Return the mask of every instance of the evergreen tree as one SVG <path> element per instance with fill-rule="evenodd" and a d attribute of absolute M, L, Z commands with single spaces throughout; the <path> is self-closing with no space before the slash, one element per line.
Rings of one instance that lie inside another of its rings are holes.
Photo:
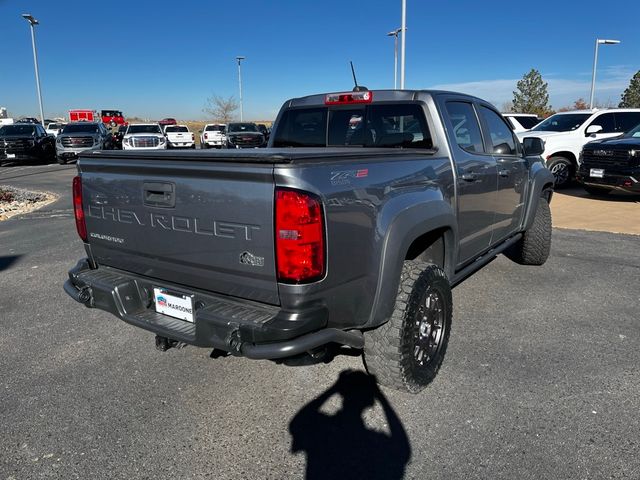
<path fill-rule="evenodd" d="M 529 73 L 525 74 L 521 80 L 517 82 L 517 90 L 513 92 L 513 111 L 521 113 L 525 113 L 536 114 L 540 116 L 545 116 L 551 111 L 551 107 L 548 103 L 549 99 L 547 83 L 543 81 L 541 74 L 536 69 L 532 69 Z"/>
<path fill-rule="evenodd" d="M 640 108 L 640 71 L 638 71 L 632 78 L 629 85 L 622 95 L 622 99 L 618 106 L 621 108 Z"/>

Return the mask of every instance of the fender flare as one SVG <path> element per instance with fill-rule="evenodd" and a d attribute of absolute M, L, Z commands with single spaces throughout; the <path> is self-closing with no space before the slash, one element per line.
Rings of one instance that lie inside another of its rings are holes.
<path fill-rule="evenodd" d="M 547 199 L 550 203 L 552 194 L 554 182 L 554 176 L 542 163 L 537 162 L 531 166 L 531 178 L 527 201 L 527 206 L 524 217 L 522 231 L 526 231 L 532 226 L 537 209 L 539 199 L 543 196 L 543 191 L 549 191 Z"/>
<path fill-rule="evenodd" d="M 388 227 L 380 258 L 380 267 L 378 273 L 377 285 L 370 317 L 365 327 L 375 327 L 387 322 L 394 309 L 401 274 L 406 254 L 411 244 L 419 237 L 427 233 L 439 230 L 445 230 L 444 238 L 445 256 L 444 269 L 450 279 L 453 275 L 455 266 L 455 260 L 457 253 L 457 220 L 452 205 L 443 200 L 437 200 L 413 205 L 397 215 Z"/>

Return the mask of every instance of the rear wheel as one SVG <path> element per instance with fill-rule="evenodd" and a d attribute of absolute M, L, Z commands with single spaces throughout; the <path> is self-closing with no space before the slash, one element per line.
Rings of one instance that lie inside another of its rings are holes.
<path fill-rule="evenodd" d="M 599 196 L 606 195 L 610 193 L 612 189 L 604 187 L 597 187 L 586 185 L 582 185 L 585 191 L 590 194 L 595 196 Z"/>
<path fill-rule="evenodd" d="M 559 156 L 554 156 L 548 159 L 547 166 L 548 168 L 554 176 L 555 182 L 555 186 L 560 188 L 569 186 L 573 179 L 575 174 L 575 168 L 573 163 L 567 158 Z"/>
<path fill-rule="evenodd" d="M 365 332 L 364 362 L 368 372 L 376 376 L 380 383 L 389 387 L 417 394 L 434 379 L 444 359 L 450 333 L 452 318 L 452 301 L 451 288 L 445 272 L 435 265 L 417 261 L 405 261 L 403 267 L 394 310 L 388 322 L 373 330 Z"/>

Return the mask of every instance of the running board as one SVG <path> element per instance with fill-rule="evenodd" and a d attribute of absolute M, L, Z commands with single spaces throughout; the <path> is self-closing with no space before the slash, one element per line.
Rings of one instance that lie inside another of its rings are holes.
<path fill-rule="evenodd" d="M 501 253 L 519 241 L 523 235 L 521 232 L 506 240 L 495 248 L 491 249 L 481 256 L 477 258 L 474 262 L 468 265 L 461 270 L 455 273 L 451 285 L 452 287 L 457 285 L 481 268 L 485 266 L 496 258 Z"/>

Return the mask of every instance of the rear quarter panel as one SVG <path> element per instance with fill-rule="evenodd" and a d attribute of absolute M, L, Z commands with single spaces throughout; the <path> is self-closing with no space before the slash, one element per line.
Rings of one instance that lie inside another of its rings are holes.
<path fill-rule="evenodd" d="M 300 189 L 313 193 L 321 198 L 324 206 L 327 246 L 327 265 L 325 279 L 309 285 L 291 285 L 279 284 L 279 293 L 282 307 L 286 309 L 319 304 L 329 310 L 329 324 L 340 328 L 372 326 L 383 322 L 388 316 L 395 300 L 400 272 L 406 251 L 411 241 L 433 225 L 433 220 L 445 221 L 455 229 L 455 217 L 453 213 L 454 183 L 450 160 L 446 156 L 416 153 L 370 161 L 334 162 L 315 163 L 311 165 L 277 166 L 274 171 L 276 186 Z"/>

